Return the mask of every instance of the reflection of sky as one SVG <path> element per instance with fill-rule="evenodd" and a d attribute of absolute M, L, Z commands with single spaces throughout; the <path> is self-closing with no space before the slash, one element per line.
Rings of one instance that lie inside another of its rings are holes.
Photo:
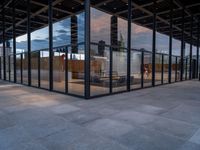
<path fill-rule="evenodd" d="M 110 28 L 111 20 L 110 22 L 111 15 L 108 14 L 93 8 L 91 10 L 91 40 L 94 42 L 98 42 L 101 40 L 105 41 L 108 46 L 110 43 L 110 39 L 111 33 Z M 152 30 L 149 29 L 138 25 L 133 23 L 132 24 L 132 29 L 131 33 L 132 37 L 131 42 L 132 48 L 137 49 L 145 49 L 151 51 L 152 49 Z M 169 37 L 165 35 L 158 33 L 157 32 L 156 43 L 156 51 L 159 52 L 165 53 L 169 53 Z M 128 43 L 126 42 L 127 36 L 127 21 L 124 20 L 119 18 L 118 21 L 118 40 L 120 40 L 120 35 L 122 35 L 125 42 L 125 46 Z M 176 55 L 180 55 L 180 47 L 181 49 L 180 41 L 174 39 L 173 42 L 173 54 Z"/>
<path fill-rule="evenodd" d="M 102 40 L 106 42 L 106 44 L 110 44 L 110 19 L 111 15 L 105 13 L 98 10 L 91 8 L 91 42 L 98 42 Z M 151 51 L 152 49 L 152 30 L 140 26 L 132 23 L 132 38 L 131 42 L 132 48 L 139 49 L 145 49 Z M 53 45 L 54 47 L 71 44 L 71 22 L 70 18 L 69 18 L 53 24 Z M 36 50 L 45 49 L 49 47 L 48 42 L 48 27 L 43 28 L 31 33 L 31 49 L 32 51 Z M 169 40 L 168 36 L 158 33 L 157 32 L 156 47 L 156 52 L 168 53 L 169 49 Z M 127 46 L 127 23 L 125 20 L 118 18 L 118 37 L 122 36 L 124 41 L 124 45 Z M 84 13 L 78 15 L 78 43 L 79 43 L 84 41 Z M 24 36 L 17 37 L 16 40 L 17 52 L 23 51 L 27 51 L 27 35 L 22 35 Z M 173 55 L 180 55 L 181 42 L 177 40 L 173 39 Z M 79 47 L 82 49 L 84 47 Z"/>
<path fill-rule="evenodd" d="M 65 45 L 69 45 L 71 42 L 71 22 L 70 18 L 68 18 L 53 24 L 53 47 L 56 47 Z M 32 51 L 44 49 L 47 49 L 49 46 L 48 40 L 49 40 L 48 32 L 48 27 L 46 27 L 35 31 L 31 33 L 31 49 Z M 83 42 L 84 40 L 84 13 L 77 15 L 78 19 L 78 43 Z M 20 52 L 27 51 L 27 34 L 16 38 L 16 48 L 18 53 Z M 81 46 L 80 45 L 80 50 L 84 49 Z"/>

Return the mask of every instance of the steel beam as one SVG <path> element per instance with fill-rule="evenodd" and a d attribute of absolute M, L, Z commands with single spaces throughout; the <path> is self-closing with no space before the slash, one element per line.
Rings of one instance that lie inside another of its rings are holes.
<path fill-rule="evenodd" d="M 130 82 L 131 66 L 131 34 L 132 32 L 131 33 L 132 28 L 131 30 L 132 22 L 132 0 L 128 0 L 128 26 L 127 41 L 127 91 L 130 91 Z"/>

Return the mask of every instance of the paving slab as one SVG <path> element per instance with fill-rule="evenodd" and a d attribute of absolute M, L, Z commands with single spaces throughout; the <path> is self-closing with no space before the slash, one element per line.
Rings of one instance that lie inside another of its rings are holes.
<path fill-rule="evenodd" d="M 200 84 L 195 80 L 191 80 L 167 85 L 124 93 L 103 97 L 96 98 L 91 100 L 84 100 L 79 98 L 30 87 L 8 83 L 0 80 L 0 150 L 90 150 L 200 150 L 200 103 L 199 94 Z"/>

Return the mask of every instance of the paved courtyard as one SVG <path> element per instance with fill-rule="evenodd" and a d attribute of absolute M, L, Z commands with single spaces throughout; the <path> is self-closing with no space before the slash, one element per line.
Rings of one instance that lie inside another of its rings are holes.
<path fill-rule="evenodd" d="M 196 81 L 187 81 L 179 83 L 141 90 L 89 100 L 84 100 L 77 98 L 34 88 L 9 83 L 0 81 L 0 150 L 200 150 L 200 82 Z"/>

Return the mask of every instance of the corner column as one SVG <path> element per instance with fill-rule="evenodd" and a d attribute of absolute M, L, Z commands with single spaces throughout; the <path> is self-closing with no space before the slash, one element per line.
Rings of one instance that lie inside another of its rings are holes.
<path fill-rule="evenodd" d="M 88 99 L 90 98 L 90 0 L 85 0 L 84 5 L 85 3 L 85 68 L 84 66 L 85 70 L 85 98 Z"/>

